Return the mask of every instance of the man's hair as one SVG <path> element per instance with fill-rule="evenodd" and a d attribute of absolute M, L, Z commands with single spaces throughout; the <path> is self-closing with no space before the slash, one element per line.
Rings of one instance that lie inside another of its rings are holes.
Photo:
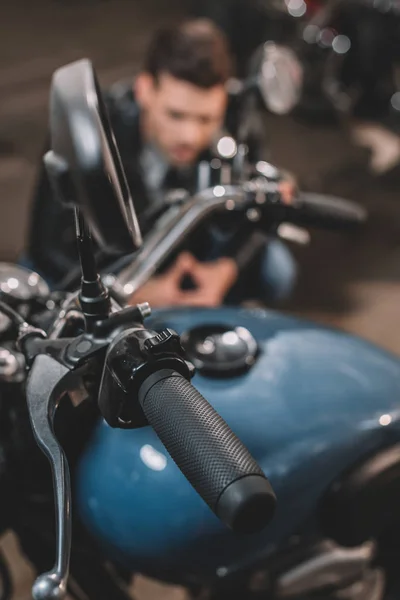
<path fill-rule="evenodd" d="M 166 73 L 176 78 L 190 83 L 201 88 L 208 89 L 219 84 L 225 84 L 232 73 L 232 61 L 227 41 L 223 33 L 213 22 L 206 19 L 195 19 L 176 26 L 159 30 L 154 37 L 149 47 L 145 61 L 144 70 L 153 76 L 156 80 L 162 73 Z"/>

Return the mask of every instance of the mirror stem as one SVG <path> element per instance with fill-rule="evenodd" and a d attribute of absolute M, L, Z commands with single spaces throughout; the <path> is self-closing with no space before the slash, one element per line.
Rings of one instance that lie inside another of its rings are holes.
<path fill-rule="evenodd" d="M 103 284 L 101 279 L 97 271 L 91 234 L 83 215 L 79 208 L 75 207 L 75 220 L 77 241 L 82 273 L 81 290 L 79 298 L 82 311 L 85 317 L 86 331 L 90 332 L 93 328 L 94 323 L 108 318 L 111 307 L 109 294 L 107 289 Z"/>
<path fill-rule="evenodd" d="M 97 272 L 92 239 L 90 231 L 85 221 L 82 213 L 78 207 L 75 207 L 75 215 L 76 235 L 77 239 L 79 256 L 80 260 L 83 280 L 92 281 L 96 280 L 98 275 Z"/>

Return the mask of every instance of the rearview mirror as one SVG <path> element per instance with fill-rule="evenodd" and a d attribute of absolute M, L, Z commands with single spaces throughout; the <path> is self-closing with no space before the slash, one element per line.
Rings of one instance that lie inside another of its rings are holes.
<path fill-rule="evenodd" d="M 303 68 L 298 58 L 295 53 L 291 48 L 271 42 L 266 42 L 259 51 L 258 66 L 258 74 L 257 79 L 260 92 L 266 107 L 273 113 L 281 115 L 290 113 L 299 103 L 302 94 L 303 84 Z"/>
<path fill-rule="evenodd" d="M 60 68 L 53 74 L 50 97 L 50 125 L 51 151 L 45 155 L 46 166 L 57 193 L 62 199 L 80 208 L 97 242 L 108 249 L 123 252 L 131 252 L 139 247 L 142 241 L 136 213 L 102 95 L 92 63 L 87 58 Z"/>

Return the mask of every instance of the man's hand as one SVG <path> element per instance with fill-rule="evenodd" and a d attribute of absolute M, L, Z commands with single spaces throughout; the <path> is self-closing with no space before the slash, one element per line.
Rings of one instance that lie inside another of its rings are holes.
<path fill-rule="evenodd" d="M 194 257 L 188 253 L 182 253 L 177 259 L 170 269 L 166 273 L 153 277 L 131 296 L 129 303 L 131 305 L 147 302 L 154 308 L 181 305 L 183 304 L 182 297 L 184 293 L 181 288 L 181 284 L 182 280 L 185 275 L 191 274 L 193 267 L 196 262 Z"/>
<path fill-rule="evenodd" d="M 202 306 L 215 307 L 221 305 L 227 293 L 236 281 L 238 274 L 238 270 L 235 262 L 229 258 L 221 258 L 213 262 L 203 263 L 196 261 L 190 274 L 197 289 L 188 291 L 184 293 L 184 304 L 188 306 Z"/>
<path fill-rule="evenodd" d="M 288 174 L 287 177 L 279 182 L 278 187 L 279 192 L 283 203 L 289 206 L 292 205 L 296 197 L 297 189 L 296 183 L 293 178 Z"/>
<path fill-rule="evenodd" d="M 235 263 L 232 259 L 224 258 L 208 263 L 198 262 L 190 253 L 182 253 L 171 268 L 165 274 L 153 277 L 134 294 L 129 301 L 130 305 L 148 301 L 152 307 L 183 306 L 204 306 L 213 307 L 218 306 L 222 303 L 225 296 L 236 280 L 237 276 L 237 268 Z M 181 290 L 182 279 L 189 274 L 196 286 L 195 290 Z"/>

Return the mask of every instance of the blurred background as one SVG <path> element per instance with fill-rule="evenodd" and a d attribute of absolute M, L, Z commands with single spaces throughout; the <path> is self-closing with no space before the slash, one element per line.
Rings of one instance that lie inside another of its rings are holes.
<path fill-rule="evenodd" d="M 49 83 L 52 73 L 57 67 L 82 57 L 92 58 L 103 86 L 135 74 L 140 67 L 142 54 L 154 30 L 161 25 L 192 14 L 206 15 L 215 19 L 229 34 L 241 68 L 256 45 L 270 39 L 283 39 L 290 45 L 303 34 L 305 20 L 314 16 L 318 3 L 305 4 L 298 0 L 283 2 L 223 0 L 208 3 L 202 0 L 168 0 L 168 7 L 163 0 L 46 1 L 38 0 L 33 3 L 16 0 L 2 10 L 2 35 L 0 39 L 0 260 L 15 260 L 23 249 L 29 218 L 31 196 L 46 131 Z M 391 349 L 400 351 L 400 338 L 393 329 L 391 320 L 397 318 L 400 233 L 400 208 L 398 195 L 400 142 L 396 130 L 396 119 L 387 122 L 386 113 L 374 97 L 371 111 L 363 105 L 355 116 L 341 113 L 312 98 L 301 114 L 278 115 L 265 111 L 265 125 L 270 141 L 270 161 L 294 172 L 303 189 L 337 194 L 360 202 L 369 210 L 370 220 L 362 231 L 353 236 L 314 232 L 309 246 L 292 248 L 301 266 L 298 284 L 288 309 L 350 329 Z M 370 43 L 359 44 L 357 61 L 346 77 L 358 72 L 365 61 L 372 67 L 372 79 L 383 78 L 380 62 L 388 63 L 380 38 L 376 43 L 374 63 L 371 56 L 362 57 L 362 50 L 372 52 Z M 392 23 L 398 18 L 387 11 L 392 3 L 377 8 Z M 366 31 L 371 23 L 356 12 L 354 19 Z M 387 39 L 384 23 L 371 36 L 380 35 Z M 367 72 L 365 87 L 371 88 L 371 74 Z M 351 23 L 349 37 L 359 35 Z M 356 11 L 363 9 L 362 4 L 378 4 L 372 1 L 357 4 Z M 326 44 L 322 36 L 318 49 Z"/>
<path fill-rule="evenodd" d="M 236 52 L 239 74 L 243 75 L 249 57 L 258 45 L 273 40 L 298 50 L 300 44 L 308 49 L 300 58 L 311 70 L 319 83 L 327 83 L 323 91 L 315 89 L 316 81 L 307 82 L 309 93 L 300 109 L 285 115 L 265 110 L 265 126 L 269 140 L 269 160 L 293 173 L 302 189 L 338 195 L 361 203 L 369 212 L 368 224 L 354 234 L 314 232 L 307 246 L 290 245 L 299 265 L 299 279 L 294 293 L 284 310 L 354 332 L 400 354 L 400 331 L 397 325 L 400 315 L 400 131 L 397 120 L 400 98 L 396 90 L 396 57 L 386 41 L 397 32 L 398 9 L 392 1 L 345 2 L 350 9 L 336 15 L 340 2 L 326 3 L 286 0 L 281 2 L 248 0 L 103 0 L 36 0 L 32 2 L 16 0 L 2 7 L 0 48 L 0 261 L 15 261 L 23 251 L 29 220 L 31 197 L 46 132 L 50 77 L 57 67 L 83 57 L 92 58 L 104 88 L 119 79 L 132 77 L 139 70 L 143 51 L 152 34 L 159 26 L 193 14 L 211 17 L 224 27 Z M 348 62 L 343 61 L 351 48 L 353 52 Z M 319 12 L 324 4 L 329 5 L 327 12 Z"/>

